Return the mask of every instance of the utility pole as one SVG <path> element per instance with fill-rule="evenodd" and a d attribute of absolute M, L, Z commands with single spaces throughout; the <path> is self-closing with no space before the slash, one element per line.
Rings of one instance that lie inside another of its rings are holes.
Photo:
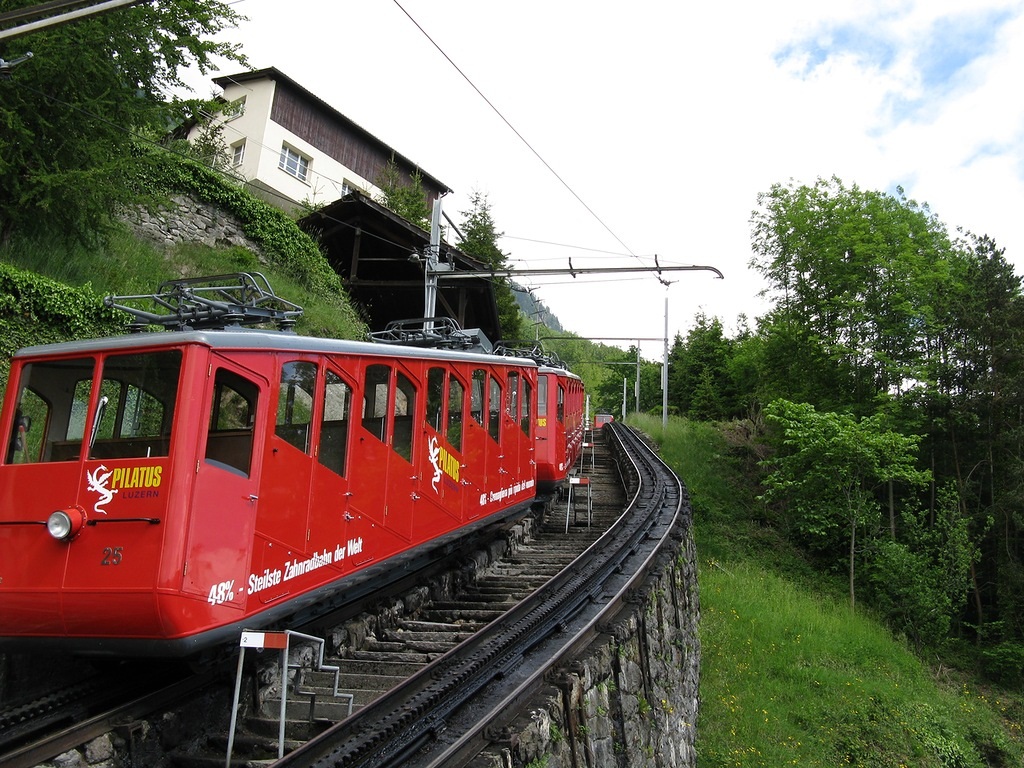
<path fill-rule="evenodd" d="M 665 320 L 662 377 L 663 416 L 662 420 L 663 424 L 663 431 L 667 429 L 668 413 L 668 366 L 669 352 L 668 335 L 669 331 L 668 314 L 668 298 L 666 290 L 665 305 Z"/>
<path fill-rule="evenodd" d="M 436 311 L 436 304 L 438 284 L 438 279 L 441 274 L 449 273 L 454 269 L 450 263 L 440 264 L 440 244 L 441 238 L 440 221 L 442 213 L 442 199 L 439 195 L 433 202 L 431 222 L 430 243 L 424 268 L 425 274 L 424 318 L 434 318 Z M 433 324 L 430 320 L 424 319 L 424 332 L 433 330 Z"/>
<path fill-rule="evenodd" d="M 636 369 L 635 390 L 636 412 L 640 412 L 640 380 L 642 359 L 639 346 L 641 341 L 663 341 L 664 347 L 664 354 L 661 379 L 662 389 L 663 425 L 667 425 L 667 398 L 668 340 L 667 296 L 666 299 L 665 336 L 661 337 L 571 337 L 592 341 L 635 341 L 637 348 L 637 357 L 635 362 L 607 361 L 591 361 L 603 365 L 635 365 Z M 624 376 L 623 383 L 622 415 L 624 420 L 627 412 L 627 404 L 628 382 Z M 557 336 L 538 336 L 538 340 L 563 340 L 567 337 Z"/>

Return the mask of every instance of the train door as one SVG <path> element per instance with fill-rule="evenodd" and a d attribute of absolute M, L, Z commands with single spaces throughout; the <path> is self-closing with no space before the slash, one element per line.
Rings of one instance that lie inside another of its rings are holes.
<path fill-rule="evenodd" d="M 263 424 L 267 421 L 267 394 L 269 387 L 266 379 L 214 352 L 211 358 L 206 396 L 202 407 L 207 415 L 206 427 L 199 440 L 199 449 L 185 557 L 182 591 L 203 596 L 213 605 L 225 603 L 241 606 L 244 595 L 258 504 Z"/>
<path fill-rule="evenodd" d="M 386 507 L 385 526 L 407 540 L 412 538 L 417 502 L 421 495 L 420 477 L 415 468 L 417 464 L 415 458 L 420 450 L 416 434 L 422 435 L 421 416 L 417 409 L 418 388 L 411 374 L 399 365 L 395 371 L 392 411 L 393 416 L 391 441 L 388 456 L 388 482 L 391 496 Z"/>
<path fill-rule="evenodd" d="M 506 479 L 511 483 L 521 483 L 524 477 L 533 477 L 534 453 L 531 437 L 532 384 L 522 371 L 509 371 L 506 378 L 505 409 L 502 421 L 505 461 L 504 466 L 510 474 Z"/>
<path fill-rule="evenodd" d="M 362 564 L 370 555 L 370 550 L 363 545 L 370 535 L 363 525 L 357 524 L 352 510 L 349 474 L 350 460 L 349 449 L 354 386 L 343 373 L 327 365 L 319 415 L 320 420 L 310 499 L 310 507 L 313 512 L 314 534 L 329 548 L 333 544 L 335 565 L 339 568 Z"/>
<path fill-rule="evenodd" d="M 462 435 L 464 464 L 461 474 L 461 480 L 467 496 L 465 507 L 466 519 L 471 520 L 480 517 L 487 502 L 487 477 L 488 455 L 497 453 L 495 445 L 487 431 L 487 388 L 488 374 L 486 369 L 478 368 L 472 371 L 468 393 L 469 410 L 464 421 L 464 427 Z"/>
<path fill-rule="evenodd" d="M 382 526 L 387 495 L 386 475 L 389 425 L 389 397 L 391 382 L 391 367 L 383 364 L 369 364 L 363 370 L 361 412 L 355 430 L 355 447 L 358 453 L 358 460 L 352 468 L 350 477 L 352 494 L 351 503 L 358 519 L 368 519 L 371 523 Z"/>
<path fill-rule="evenodd" d="M 412 529 L 412 507 L 414 488 L 412 460 L 415 431 L 413 425 L 416 402 L 416 386 L 410 375 L 402 369 L 382 363 L 371 363 L 364 369 L 362 415 L 356 431 L 360 465 L 352 472 L 352 506 L 360 514 L 409 540 Z"/>
<path fill-rule="evenodd" d="M 549 417 L 548 406 L 551 384 L 555 377 L 545 373 L 540 373 L 537 378 L 537 403 L 535 427 L 534 458 L 537 468 L 538 481 L 543 483 L 545 491 L 549 489 L 551 482 L 557 477 L 561 467 L 558 466 L 556 439 L 558 431 L 552 427 L 556 421 Z"/>
<path fill-rule="evenodd" d="M 508 485 L 510 477 L 507 437 L 502 427 L 504 404 L 502 384 L 495 373 L 491 372 L 488 376 L 487 418 L 487 431 L 494 444 L 488 444 L 488 460 L 487 464 L 488 484 L 487 504 L 490 505 L 504 498 L 502 492 Z"/>
<path fill-rule="evenodd" d="M 428 369 L 426 391 L 426 472 L 421 484 L 424 496 L 432 501 L 451 518 L 461 522 L 465 495 L 461 484 L 463 415 L 465 387 L 451 369 L 445 366 L 433 366 Z"/>
<path fill-rule="evenodd" d="M 520 444 L 523 452 L 523 457 L 520 469 L 520 478 L 525 487 L 533 487 L 527 484 L 531 481 L 536 482 L 537 453 L 534 437 L 535 424 L 534 420 L 535 402 L 535 395 L 533 383 L 528 375 L 524 371 L 521 375 L 520 386 L 520 412 L 518 424 Z"/>
<path fill-rule="evenodd" d="M 445 432 L 445 438 L 450 450 L 448 466 L 446 472 L 453 482 L 452 489 L 457 503 L 452 507 L 457 510 L 458 519 L 463 519 L 466 512 L 467 496 L 465 492 L 467 485 L 462 473 L 466 465 L 464 458 L 466 422 L 467 387 L 455 372 L 451 371 L 448 378 Z"/>
<path fill-rule="evenodd" d="M 313 465 L 312 425 L 319 365 L 313 359 L 284 359 L 280 371 L 273 433 L 268 434 L 264 455 L 263 480 L 259 491 L 260 501 L 256 524 L 257 534 L 288 557 L 294 552 L 303 553 L 309 548 L 309 496 Z"/>
<path fill-rule="evenodd" d="M 569 426 L 566 422 L 566 390 L 560 378 L 557 385 L 555 409 L 555 413 L 557 425 L 556 429 L 559 434 L 559 457 L 568 456 L 569 450 L 568 445 L 571 440 L 569 432 Z M 571 470 L 571 466 L 572 456 L 567 459 L 566 471 Z"/>

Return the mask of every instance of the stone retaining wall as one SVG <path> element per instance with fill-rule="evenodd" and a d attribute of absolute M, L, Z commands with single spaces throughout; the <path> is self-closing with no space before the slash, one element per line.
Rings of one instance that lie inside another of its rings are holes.
<path fill-rule="evenodd" d="M 532 709 L 513 724 L 506 743 L 489 755 L 493 766 L 546 768 L 692 768 L 697 764 L 695 748 L 700 650 L 698 634 L 699 610 L 695 548 L 688 524 L 679 551 L 648 580 L 645 596 L 632 615 L 596 642 L 585 656 L 560 675 Z"/>
<path fill-rule="evenodd" d="M 163 246 L 171 246 L 183 243 L 199 243 L 211 246 L 242 246 L 259 255 L 263 251 L 256 242 L 247 237 L 240 222 L 222 209 L 184 195 L 176 195 L 171 198 L 174 203 L 174 208 L 162 207 L 153 211 L 142 208 L 135 208 L 123 213 L 121 218 L 140 237 Z"/>

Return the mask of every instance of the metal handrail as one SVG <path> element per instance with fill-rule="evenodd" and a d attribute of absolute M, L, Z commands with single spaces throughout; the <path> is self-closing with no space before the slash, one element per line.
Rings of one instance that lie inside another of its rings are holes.
<path fill-rule="evenodd" d="M 242 631 L 239 656 L 226 756 L 225 768 L 230 768 L 236 728 L 245 652 L 249 648 L 279 648 L 281 652 L 281 696 L 278 741 L 278 760 L 284 756 L 285 731 L 288 683 L 287 679 L 289 670 L 298 670 L 304 668 L 304 664 L 292 664 L 288 662 L 292 636 L 319 646 L 316 670 L 334 672 L 334 697 L 339 698 L 347 698 L 349 717 L 353 712 L 354 694 L 339 693 L 340 667 L 324 664 L 325 639 L 290 630 L 279 632 Z M 310 703 L 310 721 L 312 722 L 316 693 L 312 691 L 301 691 L 296 683 L 296 694 L 312 697 Z"/>

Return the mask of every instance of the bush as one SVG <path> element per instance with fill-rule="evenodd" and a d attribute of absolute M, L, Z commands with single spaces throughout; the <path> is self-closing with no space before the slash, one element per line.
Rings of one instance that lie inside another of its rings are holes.
<path fill-rule="evenodd" d="M 91 286 L 72 287 L 0 262 L 0 352 L 3 356 L 3 364 L 0 376 L 6 382 L 10 357 L 21 347 L 120 333 L 123 329 L 125 317 L 122 313 L 105 307 L 100 297 L 93 293 Z"/>

